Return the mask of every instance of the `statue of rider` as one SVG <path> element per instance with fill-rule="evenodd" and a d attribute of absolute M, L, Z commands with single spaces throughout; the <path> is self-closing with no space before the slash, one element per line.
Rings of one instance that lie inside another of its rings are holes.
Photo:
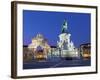
<path fill-rule="evenodd" d="M 60 32 L 65 33 L 67 32 L 68 24 L 67 26 L 67 21 L 65 19 L 64 22 L 62 26 L 62 31 Z"/>

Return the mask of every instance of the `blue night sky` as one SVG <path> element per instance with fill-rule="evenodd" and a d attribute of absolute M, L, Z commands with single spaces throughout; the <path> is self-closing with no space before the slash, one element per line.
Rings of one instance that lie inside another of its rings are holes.
<path fill-rule="evenodd" d="M 30 44 L 33 37 L 34 37 L 39 33 L 43 35 L 48 41 L 48 42 L 50 45 L 55 46 L 56 45 L 58 40 L 59 40 L 58 36 L 61 32 L 62 25 L 65 19 L 68 23 L 68 31 L 71 35 L 71 39 L 74 43 L 77 48 L 78 46 L 79 48 L 80 44 L 86 43 L 90 43 L 90 29 L 91 31 L 90 27 L 91 16 L 89 13 L 82 13 L 60 12 L 43 11 L 35 11 L 27 10 L 23 10 L 23 41 L 24 43 L 22 44 L 26 45 Z"/>

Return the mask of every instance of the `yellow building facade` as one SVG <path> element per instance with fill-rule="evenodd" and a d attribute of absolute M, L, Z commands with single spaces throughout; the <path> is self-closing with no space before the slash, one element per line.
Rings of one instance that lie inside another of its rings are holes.
<path fill-rule="evenodd" d="M 46 38 L 45 40 L 43 36 L 44 35 L 38 34 L 37 35 L 37 36 L 32 39 L 32 43 L 28 45 L 28 49 L 32 51 L 34 56 L 34 59 L 41 60 L 47 59 L 47 55 L 50 53 L 51 49 L 51 48 L 47 42 Z"/>

